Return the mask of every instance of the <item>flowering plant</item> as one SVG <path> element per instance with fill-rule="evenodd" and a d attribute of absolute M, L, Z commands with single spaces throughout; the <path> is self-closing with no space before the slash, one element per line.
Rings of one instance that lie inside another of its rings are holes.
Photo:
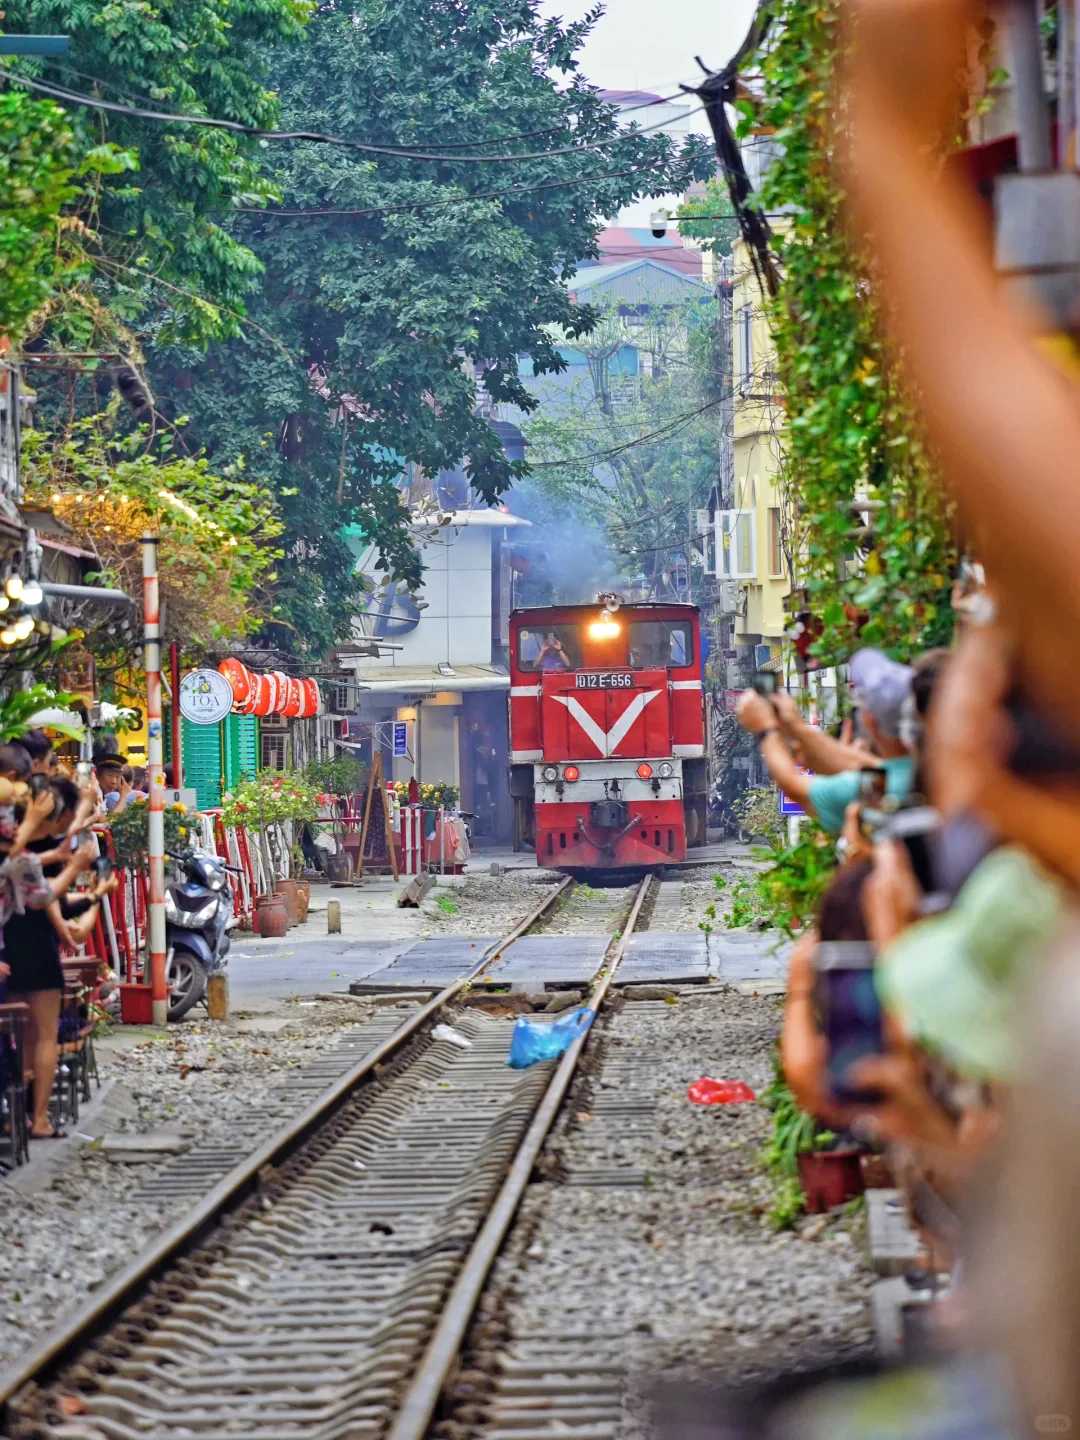
<path fill-rule="evenodd" d="M 419 783 L 420 802 L 423 806 L 431 808 L 455 808 L 459 799 L 459 789 L 448 782 Z M 409 781 L 396 781 L 393 785 L 394 791 L 401 803 L 408 803 Z"/>
<path fill-rule="evenodd" d="M 313 822 L 319 817 L 320 789 L 298 773 L 262 770 L 252 778 L 244 778 L 222 798 L 222 821 L 228 827 L 244 827 L 260 831 L 271 825 L 289 822 Z"/>
<path fill-rule="evenodd" d="M 149 803 L 142 796 L 134 796 L 123 809 L 114 811 L 107 821 L 113 840 L 117 865 L 123 867 L 141 866 L 146 862 L 149 839 Z M 186 853 L 193 848 L 195 833 L 192 815 L 183 803 L 178 802 L 164 806 L 164 842 L 166 851 L 176 854 Z"/>

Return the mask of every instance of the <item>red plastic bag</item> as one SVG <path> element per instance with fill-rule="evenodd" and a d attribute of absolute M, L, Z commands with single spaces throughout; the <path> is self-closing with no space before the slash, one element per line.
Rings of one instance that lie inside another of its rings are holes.
<path fill-rule="evenodd" d="M 702 1105 L 730 1104 L 751 1102 L 756 1099 L 755 1092 L 743 1081 L 718 1080 L 705 1076 L 690 1085 L 687 1092 L 688 1098 L 693 1104 Z"/>

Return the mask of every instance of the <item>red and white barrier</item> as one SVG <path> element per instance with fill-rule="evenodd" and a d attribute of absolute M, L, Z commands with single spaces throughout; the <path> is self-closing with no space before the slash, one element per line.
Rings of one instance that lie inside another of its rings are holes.
<path fill-rule="evenodd" d="M 401 862 L 400 869 L 403 874 L 412 875 L 419 874 L 423 867 L 424 859 L 424 844 L 423 807 L 419 805 L 400 805 L 399 810 L 399 827 L 398 831 Z"/>

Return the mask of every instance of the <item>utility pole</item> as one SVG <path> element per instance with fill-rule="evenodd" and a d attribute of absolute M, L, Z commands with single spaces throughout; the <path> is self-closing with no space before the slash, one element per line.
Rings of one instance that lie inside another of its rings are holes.
<path fill-rule="evenodd" d="M 158 570 L 158 538 L 145 535 L 142 540 L 144 595 L 144 664 L 147 682 L 148 780 L 148 860 L 149 882 L 148 918 L 148 949 L 153 1025 L 164 1027 L 167 1023 L 168 999 L 166 968 L 166 941 L 164 867 L 164 792 L 161 673 L 160 609 Z M 174 704 L 180 701 L 177 693 Z"/>

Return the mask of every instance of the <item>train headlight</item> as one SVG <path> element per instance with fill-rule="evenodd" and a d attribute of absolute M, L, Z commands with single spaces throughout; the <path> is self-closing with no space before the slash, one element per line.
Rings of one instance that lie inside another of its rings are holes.
<path fill-rule="evenodd" d="M 543 768 L 542 772 L 542 779 L 549 783 L 555 782 L 559 777 L 558 767 L 549 765 Z"/>
<path fill-rule="evenodd" d="M 642 780 L 649 780 L 653 774 L 653 767 L 647 762 L 642 762 L 637 766 L 636 771 L 637 776 Z"/>
<path fill-rule="evenodd" d="M 578 781 L 580 777 L 580 770 L 578 766 L 570 764 L 566 766 L 563 771 L 563 779 L 569 783 L 574 783 Z"/>
<path fill-rule="evenodd" d="M 661 779 L 668 779 L 672 777 L 674 773 L 674 767 L 672 763 L 668 761 L 663 761 L 658 767 L 658 773 Z"/>

